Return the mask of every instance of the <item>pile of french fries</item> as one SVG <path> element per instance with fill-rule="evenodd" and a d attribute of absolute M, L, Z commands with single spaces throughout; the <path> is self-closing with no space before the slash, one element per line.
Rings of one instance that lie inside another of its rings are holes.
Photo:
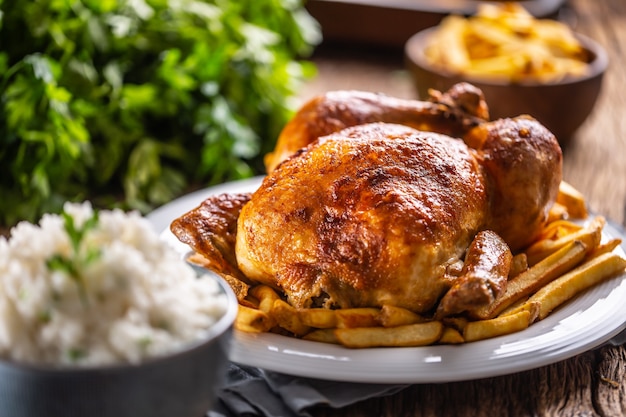
<path fill-rule="evenodd" d="M 455 73 L 477 78 L 487 78 L 491 80 L 510 81 L 532 80 L 544 83 L 558 81 L 567 76 L 579 76 L 588 72 L 587 53 L 569 27 L 558 21 L 547 19 L 536 19 L 520 5 L 516 3 L 505 3 L 501 5 L 487 4 L 481 5 L 476 15 L 467 18 L 455 15 L 444 18 L 432 36 L 425 52 L 426 59 L 433 66 Z"/>
<path fill-rule="evenodd" d="M 287 303 L 283 295 L 266 285 L 252 286 L 240 307 L 234 328 L 247 332 L 274 332 L 313 341 L 338 344 L 352 348 L 387 347 L 411 347 L 438 344 L 458 344 L 486 339 L 519 331 L 544 318 L 561 305 L 593 286 L 624 273 L 626 262 L 615 250 L 621 243 L 620 239 L 603 239 L 604 218 L 596 217 L 585 222 L 574 220 L 588 218 L 584 196 L 564 181 L 556 202 L 550 213 L 550 219 L 539 238 L 526 251 L 515 254 L 506 291 L 491 304 L 469 315 L 461 315 L 438 320 L 390 305 L 374 308 L 327 309 L 323 308 L 298 309 Z"/>

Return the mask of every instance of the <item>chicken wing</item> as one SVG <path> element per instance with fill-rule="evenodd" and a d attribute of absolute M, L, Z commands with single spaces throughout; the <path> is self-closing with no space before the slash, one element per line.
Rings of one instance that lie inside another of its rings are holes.
<path fill-rule="evenodd" d="M 189 245 L 196 253 L 204 257 L 203 265 L 222 275 L 229 275 L 246 281 L 245 277 L 238 268 L 235 252 L 235 246 L 237 222 L 241 209 L 250 199 L 251 195 L 247 193 L 242 194 L 222 194 L 211 196 L 205 200 L 197 207 L 172 222 L 169 229 L 182 242 Z"/>

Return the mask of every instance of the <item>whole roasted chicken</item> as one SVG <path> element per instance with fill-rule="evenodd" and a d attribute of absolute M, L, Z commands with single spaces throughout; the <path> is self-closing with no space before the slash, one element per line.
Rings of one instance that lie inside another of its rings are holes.
<path fill-rule="evenodd" d="M 556 138 L 537 121 L 527 116 L 490 121 L 482 93 L 471 85 L 461 83 L 445 93 L 433 92 L 429 101 L 400 100 L 381 95 L 359 92 L 332 92 L 306 103 L 284 130 L 273 153 L 266 157 L 268 173 L 258 190 L 251 194 L 224 194 L 211 197 L 172 223 L 172 233 L 204 257 L 209 266 L 241 287 L 248 283 L 264 283 L 279 290 L 293 306 L 339 308 L 392 305 L 443 316 L 472 311 L 488 304 L 505 290 L 512 254 L 528 245 L 542 228 L 557 194 L 561 176 L 562 154 Z M 246 293 L 239 287 L 242 299 Z"/>

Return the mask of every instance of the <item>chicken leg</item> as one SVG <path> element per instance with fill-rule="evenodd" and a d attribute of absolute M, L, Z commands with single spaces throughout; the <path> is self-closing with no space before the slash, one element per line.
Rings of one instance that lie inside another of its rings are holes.
<path fill-rule="evenodd" d="M 375 93 L 359 91 L 332 91 L 314 98 L 307 102 L 285 126 L 278 139 L 274 151 L 265 156 L 266 169 L 269 174 L 283 161 L 318 138 L 351 126 L 373 122 L 384 122 L 402 124 L 419 130 L 435 132 L 453 136 L 462 135 L 475 126 L 489 119 L 488 108 L 481 90 L 468 83 L 458 83 L 444 93 L 432 90 L 428 101 L 406 100 Z"/>

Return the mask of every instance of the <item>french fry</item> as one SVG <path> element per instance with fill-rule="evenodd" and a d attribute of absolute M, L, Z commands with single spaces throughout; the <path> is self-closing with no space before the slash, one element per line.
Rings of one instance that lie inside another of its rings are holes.
<path fill-rule="evenodd" d="M 394 327 L 402 325 L 413 324 L 426 321 L 426 318 L 407 309 L 390 305 L 383 305 L 378 316 L 378 322 L 384 327 Z"/>
<path fill-rule="evenodd" d="M 443 324 L 447 327 L 449 327 L 453 328 L 462 333 L 465 327 L 469 321 L 466 317 L 462 317 L 458 316 L 460 317 L 446 317 L 442 319 Z"/>
<path fill-rule="evenodd" d="M 558 194 L 557 193 L 556 203 L 564 206 L 570 218 L 583 219 L 588 218 L 588 213 L 585 199 L 582 193 L 570 184 L 564 181 L 561 181 Z"/>
<path fill-rule="evenodd" d="M 233 290 L 236 296 L 239 301 L 243 301 L 247 297 L 250 286 L 241 280 L 234 276 L 226 274 L 220 274 L 222 277 L 229 285 Z"/>
<path fill-rule="evenodd" d="M 347 347 L 354 348 L 385 347 L 410 347 L 430 345 L 438 341 L 442 335 L 444 327 L 442 323 L 438 321 L 429 321 L 429 322 L 393 327 L 340 328 L 334 331 L 335 335 L 341 344 Z"/>
<path fill-rule="evenodd" d="M 508 334 L 523 330 L 529 326 L 531 315 L 529 311 L 524 310 L 515 314 L 493 318 L 493 319 L 474 321 L 468 323 L 463 332 L 463 337 L 466 342 L 471 342 Z"/>
<path fill-rule="evenodd" d="M 441 337 L 437 343 L 444 344 L 460 344 L 465 342 L 465 341 L 461 333 L 457 329 L 449 327 L 445 327 Z"/>
<path fill-rule="evenodd" d="M 537 241 L 546 240 L 544 239 L 556 240 L 563 237 L 583 229 L 583 224 L 575 223 L 570 220 L 564 219 L 559 219 L 546 224 L 537 239 Z"/>
<path fill-rule="evenodd" d="M 556 308 L 588 288 L 625 271 L 626 265 L 626 260 L 612 252 L 606 253 L 592 259 L 546 285 L 529 298 L 528 303 L 535 302 L 539 304 L 539 309 L 538 320 L 542 320 L 546 317 Z"/>
<path fill-rule="evenodd" d="M 336 310 L 332 310 L 324 308 L 305 308 L 297 310 L 301 322 L 305 325 L 315 328 L 322 329 L 334 328 L 337 327 L 337 319 Z"/>
<path fill-rule="evenodd" d="M 267 332 L 276 325 L 276 321 L 266 313 L 260 310 L 242 305 L 238 305 L 238 312 L 234 324 L 234 328 L 245 332 L 258 333 Z"/>
<path fill-rule="evenodd" d="M 280 297 L 275 290 L 270 287 L 266 285 L 258 285 L 250 288 L 250 294 L 258 300 L 258 309 L 269 314 L 271 314 L 275 301 L 280 299 Z"/>
<path fill-rule="evenodd" d="M 530 313 L 529 318 L 529 323 L 535 322 L 538 318 L 540 310 L 540 303 L 536 301 L 532 301 L 524 300 L 523 302 L 517 303 L 504 311 L 497 317 L 500 317 L 514 315 L 518 313 L 523 311 L 527 311 Z"/>
<path fill-rule="evenodd" d="M 590 251 L 599 245 L 601 240 L 603 228 L 606 222 L 603 217 L 597 216 L 585 227 L 572 233 L 566 235 L 555 239 L 543 239 L 530 246 L 526 251 L 528 259 L 529 265 L 533 265 L 553 253 L 557 251 L 569 243 L 576 240 L 581 241 L 587 248 Z"/>
<path fill-rule="evenodd" d="M 587 256 L 587 260 L 598 256 L 602 254 L 611 252 L 621 244 L 622 240 L 617 238 L 615 238 L 601 244 L 590 252 Z"/>
<path fill-rule="evenodd" d="M 442 21 L 442 29 L 435 34 L 437 40 L 432 44 L 439 45 L 447 45 L 448 49 L 444 50 L 443 48 L 434 47 L 429 51 L 430 59 L 443 65 L 448 65 L 454 68 L 467 68 L 470 64 L 470 60 L 465 43 L 463 33 L 466 23 L 463 18 L 456 16 L 450 16 L 450 18 Z"/>
<path fill-rule="evenodd" d="M 337 328 L 343 328 L 371 327 L 379 325 L 378 318 L 380 310 L 377 308 L 349 308 L 345 309 L 340 309 L 336 310 Z"/>
<path fill-rule="evenodd" d="M 339 344 L 339 341 L 335 335 L 335 329 L 327 328 L 317 329 L 310 332 L 306 334 L 302 337 L 303 340 L 319 342 L 326 343 Z"/>
<path fill-rule="evenodd" d="M 488 319 L 496 316 L 505 309 L 519 300 L 530 295 L 546 284 L 572 268 L 583 260 L 586 254 L 587 248 L 581 241 L 573 241 L 516 277 L 508 281 L 506 289 L 503 295 L 499 297 L 492 303 L 473 312 L 474 317 L 480 319 Z"/>
<path fill-rule="evenodd" d="M 560 22 L 547 19 L 536 19 L 520 5 L 513 2 L 498 4 L 482 4 L 475 15 L 466 18 L 456 15 L 451 15 L 442 20 L 438 28 L 432 35 L 424 55 L 431 65 L 444 69 L 448 72 L 506 82 L 530 79 L 541 82 L 553 82 L 566 76 L 584 74 L 588 71 L 587 56 L 582 46 L 569 27 Z"/>
<path fill-rule="evenodd" d="M 567 208 L 563 205 L 557 202 L 556 201 L 550 209 L 548 214 L 548 218 L 547 222 L 552 223 L 559 220 L 564 220 L 568 218 L 569 214 Z"/>
<path fill-rule="evenodd" d="M 276 321 L 277 325 L 286 330 L 287 330 L 297 336 L 302 336 L 306 334 L 310 331 L 310 327 L 301 322 L 299 316 L 297 309 L 281 299 L 276 299 L 271 309 L 271 315 Z"/>

